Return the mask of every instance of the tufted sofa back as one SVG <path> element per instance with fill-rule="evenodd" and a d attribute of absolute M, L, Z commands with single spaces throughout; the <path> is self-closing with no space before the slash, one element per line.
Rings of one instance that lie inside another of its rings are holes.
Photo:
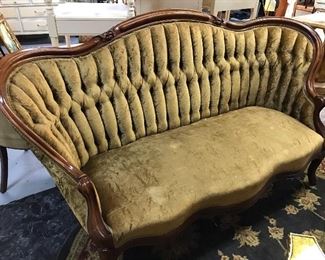
<path fill-rule="evenodd" d="M 313 59 L 313 46 L 305 35 L 288 27 L 263 26 L 241 31 L 233 31 L 206 23 L 181 21 L 171 23 L 167 22 L 153 25 L 133 31 L 86 55 L 77 57 L 49 58 L 44 57 L 21 65 L 9 77 L 7 87 L 9 104 L 23 121 L 71 163 L 80 168 L 94 155 L 125 145 L 145 136 L 163 132 L 167 130 L 190 124 L 199 120 L 248 106 L 261 106 L 277 109 L 294 117 L 313 128 L 313 106 L 307 99 L 304 92 L 306 74 Z"/>

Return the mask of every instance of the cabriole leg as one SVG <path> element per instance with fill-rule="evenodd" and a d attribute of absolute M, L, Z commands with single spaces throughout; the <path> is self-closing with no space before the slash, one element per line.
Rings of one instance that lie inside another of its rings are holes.
<path fill-rule="evenodd" d="M 316 159 L 314 160 L 310 163 L 310 164 L 308 168 L 308 173 L 307 171 L 309 184 L 311 186 L 315 186 L 316 184 L 316 171 L 318 167 L 322 161 L 322 159 Z"/>
<path fill-rule="evenodd" d="M 103 249 L 105 250 L 99 250 L 100 259 L 103 260 L 117 260 L 122 259 L 118 256 L 120 255 L 115 251 L 111 249 L 107 250 Z"/>

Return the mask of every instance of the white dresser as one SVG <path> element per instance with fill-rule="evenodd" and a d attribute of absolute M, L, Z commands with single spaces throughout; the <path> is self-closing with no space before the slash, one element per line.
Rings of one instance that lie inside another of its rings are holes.
<path fill-rule="evenodd" d="M 325 0 L 315 0 L 314 8 L 315 7 L 317 9 L 321 9 L 325 10 Z"/>
<path fill-rule="evenodd" d="M 136 13 L 137 15 L 156 10 L 160 9 L 175 8 L 188 9 L 192 9 L 201 11 L 202 10 L 203 0 L 135 0 L 135 5 Z M 211 0 L 207 0 L 209 1 L 204 1 L 207 2 L 211 2 Z M 227 0 L 230 1 L 234 1 L 232 0 Z"/>
<path fill-rule="evenodd" d="M 47 15 L 47 11 L 46 9 L 50 6 L 47 4 L 45 4 L 44 0 L 0 0 L 0 13 L 2 13 L 8 22 L 11 28 L 16 35 L 31 34 L 48 34 Z M 59 2 L 59 0 L 52 0 L 52 5 L 57 5 Z"/>

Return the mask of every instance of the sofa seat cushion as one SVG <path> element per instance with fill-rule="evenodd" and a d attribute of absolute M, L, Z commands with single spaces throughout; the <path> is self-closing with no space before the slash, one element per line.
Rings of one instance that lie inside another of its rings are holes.
<path fill-rule="evenodd" d="M 246 201 L 256 195 L 271 177 L 276 174 L 301 170 L 315 153 L 320 152 L 323 142 L 323 138 L 315 132 L 296 120 L 278 111 L 259 107 L 248 107 L 199 121 L 193 124 L 143 138 L 126 146 L 103 153 L 91 158 L 82 170 L 88 174 L 96 186 L 102 206 L 102 213 L 105 220 L 112 229 L 115 245 L 119 246 L 132 239 L 161 235 L 173 230 L 184 222 L 191 215 L 201 209 L 219 206 L 227 206 Z"/>

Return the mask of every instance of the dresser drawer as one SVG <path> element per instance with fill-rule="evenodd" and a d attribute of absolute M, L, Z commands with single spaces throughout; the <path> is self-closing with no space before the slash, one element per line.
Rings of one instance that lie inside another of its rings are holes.
<path fill-rule="evenodd" d="M 16 18 L 18 17 L 17 13 L 16 8 L 12 7 L 4 7 L 6 8 L 1 7 L 0 9 L 0 13 L 2 13 L 6 19 L 11 18 Z"/>
<path fill-rule="evenodd" d="M 6 19 L 6 20 L 8 23 L 12 31 L 16 32 L 20 32 L 21 30 L 21 25 L 18 19 Z"/>
<path fill-rule="evenodd" d="M 20 20 L 22 21 L 23 30 L 26 31 L 47 31 L 48 29 L 47 23 L 47 19 L 45 18 L 40 18 L 38 19 L 24 19 Z"/>
<path fill-rule="evenodd" d="M 316 1 L 318 0 L 316 0 L 314 7 L 318 9 L 325 9 L 325 1 L 323 0 Z"/>
<path fill-rule="evenodd" d="M 28 0 L 1 0 L 1 4 L 6 5 L 21 4 L 27 4 L 31 2 Z"/>
<path fill-rule="evenodd" d="M 29 7 L 19 7 L 20 16 L 23 18 L 26 17 L 45 17 L 47 16 L 46 7 L 44 6 L 32 7 L 33 6 Z"/>

